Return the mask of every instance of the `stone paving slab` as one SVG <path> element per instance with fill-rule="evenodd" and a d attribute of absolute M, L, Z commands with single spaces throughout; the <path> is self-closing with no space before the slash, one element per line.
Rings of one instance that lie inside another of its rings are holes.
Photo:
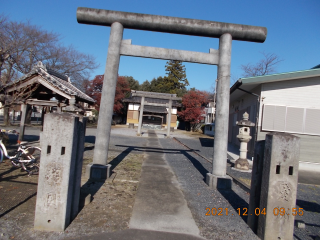
<path fill-rule="evenodd" d="M 152 239 L 161 240 L 204 240 L 204 238 L 186 234 L 181 234 L 165 232 L 155 231 L 136 229 L 126 229 L 126 230 L 110 233 L 104 233 L 90 236 L 75 238 L 70 238 L 70 240 L 72 239 L 83 240 L 98 240 L 102 239 L 107 240 L 124 240 L 122 239 L 131 240 L 148 240 Z"/>
<path fill-rule="evenodd" d="M 148 142 L 145 150 L 146 154 L 144 162 L 142 166 L 142 170 L 139 187 L 135 200 L 132 216 L 130 220 L 129 228 L 179 233 L 182 233 L 194 235 L 199 235 L 199 231 L 177 182 L 176 178 L 174 174 L 164 158 L 161 145 L 153 130 L 148 130 L 155 138 L 148 138 Z"/>

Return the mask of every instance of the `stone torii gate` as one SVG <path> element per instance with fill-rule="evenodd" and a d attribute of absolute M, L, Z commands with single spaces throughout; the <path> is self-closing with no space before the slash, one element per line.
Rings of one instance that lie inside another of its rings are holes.
<path fill-rule="evenodd" d="M 108 176 L 110 167 L 107 163 L 114 99 L 120 59 L 120 55 L 160 59 L 209 64 L 218 66 L 217 97 L 213 168 L 212 174 L 208 172 L 206 181 L 209 186 L 213 188 L 231 188 L 231 183 L 230 178 L 226 175 L 229 107 L 230 68 L 231 58 L 231 50 L 232 40 L 248 41 L 261 43 L 265 41 L 267 33 L 267 28 L 262 27 L 200 20 L 172 17 L 114 11 L 79 7 L 77 10 L 77 23 L 106 26 L 111 26 L 106 66 L 104 75 L 104 79 L 96 140 L 93 162 L 88 168 L 87 175 L 94 179 L 103 179 Z M 198 36 L 207 37 L 219 38 L 219 50 L 210 49 L 209 53 L 205 53 L 150 47 L 132 45 L 130 40 L 122 40 L 123 32 L 124 28 Z"/>
<path fill-rule="evenodd" d="M 176 94 L 166 94 L 160 93 L 162 94 L 156 93 L 152 93 L 148 92 L 148 93 L 141 91 L 132 91 L 132 96 L 137 96 L 141 97 L 140 107 L 140 111 L 138 129 L 138 133 L 137 133 L 140 137 L 141 132 L 142 122 L 144 107 L 144 105 L 148 105 L 163 106 L 168 107 L 168 112 L 167 131 L 167 136 L 170 136 L 171 115 L 172 109 L 172 100 L 182 100 L 182 98 L 178 97 L 176 97 Z M 161 104 L 159 103 L 155 104 L 145 101 L 145 98 L 149 98 L 147 97 L 151 98 L 164 99 L 169 100 L 169 103 L 165 104 Z"/>

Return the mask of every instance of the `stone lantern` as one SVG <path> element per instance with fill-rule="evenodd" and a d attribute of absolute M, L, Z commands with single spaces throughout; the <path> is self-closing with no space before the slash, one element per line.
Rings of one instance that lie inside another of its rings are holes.
<path fill-rule="evenodd" d="M 239 127 L 239 135 L 237 135 L 238 140 L 239 138 L 240 144 L 240 154 L 239 158 L 235 162 L 235 167 L 236 169 L 245 170 L 249 170 L 249 163 L 247 160 L 247 143 L 251 140 L 250 131 L 250 127 L 252 127 L 256 125 L 247 119 L 249 119 L 249 115 L 246 111 L 243 115 L 243 120 L 235 122 Z"/>

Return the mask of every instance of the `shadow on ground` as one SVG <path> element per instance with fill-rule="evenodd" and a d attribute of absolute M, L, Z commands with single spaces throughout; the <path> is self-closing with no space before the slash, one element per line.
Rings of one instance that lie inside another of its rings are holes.
<path fill-rule="evenodd" d="M 20 169 L 11 166 L 11 163 L 7 162 L 3 162 L 0 166 L 0 200 L 0 218 L 4 217 L 4 216 L 12 211 L 21 205 L 26 202 L 37 194 L 37 176 L 35 175 L 29 177 L 25 171 L 21 172 Z"/>
<path fill-rule="evenodd" d="M 239 196 L 232 190 L 218 190 L 221 194 L 239 214 L 238 208 L 240 208 L 240 216 L 246 224 L 247 222 L 247 215 L 245 214 L 248 214 L 249 204 Z"/>
<path fill-rule="evenodd" d="M 96 137 L 94 136 L 85 136 L 85 141 L 86 143 L 90 143 L 94 144 L 95 142 Z"/>
<path fill-rule="evenodd" d="M 89 179 L 85 184 L 83 184 L 80 190 L 81 196 L 80 194 L 79 212 L 82 210 L 85 205 L 86 201 L 90 201 L 90 202 L 94 199 L 94 195 L 97 193 L 104 183 L 104 182 L 93 181 Z M 132 147 L 128 147 L 127 149 L 123 151 L 111 161 L 108 163 L 111 164 L 110 173 L 110 177 L 113 177 L 114 172 L 113 171 L 127 156 L 133 149 Z M 96 141 L 94 136 L 90 136 L 87 138 L 86 136 L 86 142 L 92 141 Z M 90 150 L 94 148 L 94 146 L 92 147 L 85 148 L 85 151 Z"/>
<path fill-rule="evenodd" d="M 297 199 L 296 201 L 296 205 L 297 205 L 302 208 L 304 209 L 302 210 L 315 212 L 317 213 L 320 213 L 320 205 L 317 203 L 301 200 Z"/>
<path fill-rule="evenodd" d="M 199 139 L 202 147 L 208 147 L 212 148 L 214 144 L 214 139 L 210 138 L 202 138 L 200 137 Z"/>

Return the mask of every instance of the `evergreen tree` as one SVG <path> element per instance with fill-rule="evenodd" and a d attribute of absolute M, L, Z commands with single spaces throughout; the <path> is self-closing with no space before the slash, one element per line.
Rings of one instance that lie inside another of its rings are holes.
<path fill-rule="evenodd" d="M 139 90 L 140 84 L 139 85 L 139 81 L 135 80 L 132 76 L 125 76 L 126 79 L 128 83 L 131 90 Z"/>
<path fill-rule="evenodd" d="M 186 90 L 186 86 L 189 86 L 189 83 L 186 77 L 186 71 L 185 67 L 182 63 L 181 61 L 173 60 L 169 60 L 166 64 L 166 71 L 167 75 L 164 79 L 164 81 L 165 89 L 169 90 L 169 93 L 176 94 L 186 92 L 183 90 Z"/>
<path fill-rule="evenodd" d="M 144 81 L 139 87 L 139 90 L 144 91 L 150 92 L 150 82 L 148 80 Z"/>

